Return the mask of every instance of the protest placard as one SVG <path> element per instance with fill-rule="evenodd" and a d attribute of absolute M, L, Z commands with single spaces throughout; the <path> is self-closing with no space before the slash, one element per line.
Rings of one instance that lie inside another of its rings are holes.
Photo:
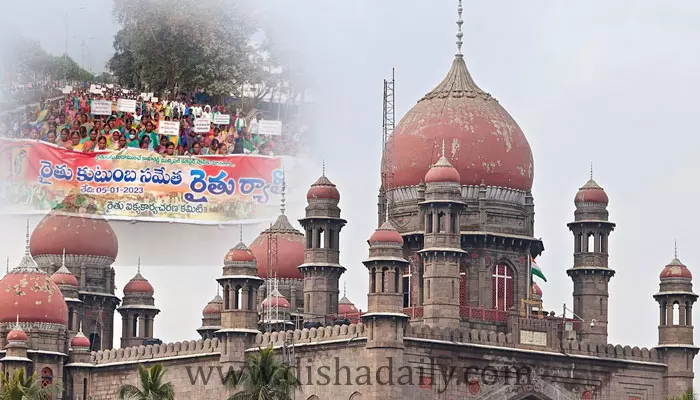
<path fill-rule="evenodd" d="M 260 120 L 258 128 L 258 134 L 263 135 L 276 135 L 278 136 L 282 134 L 282 121 Z"/>
<path fill-rule="evenodd" d="M 180 123 L 176 121 L 160 121 L 158 128 L 158 134 L 163 135 L 174 136 L 179 135 Z"/>
<path fill-rule="evenodd" d="M 159 100 L 159 98 L 157 97 L 151 97 L 150 101 L 153 103 L 157 103 Z"/>
<path fill-rule="evenodd" d="M 112 111 L 112 102 L 107 100 L 93 100 L 91 104 L 91 114 L 96 115 L 111 115 Z"/>
<path fill-rule="evenodd" d="M 117 111 L 121 112 L 132 113 L 132 114 L 136 112 L 136 100 L 124 99 L 119 98 L 117 102 Z"/>
<path fill-rule="evenodd" d="M 229 125 L 231 122 L 231 116 L 227 114 L 215 114 L 214 117 L 214 123 L 217 125 Z"/>
<path fill-rule="evenodd" d="M 210 128 L 211 121 L 207 118 L 200 118 L 196 120 L 195 119 L 194 131 L 197 133 L 204 133 L 209 132 Z"/>

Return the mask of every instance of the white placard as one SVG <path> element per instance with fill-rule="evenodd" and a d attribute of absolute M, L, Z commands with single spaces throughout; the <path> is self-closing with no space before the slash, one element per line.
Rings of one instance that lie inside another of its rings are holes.
<path fill-rule="evenodd" d="M 136 112 L 136 100 L 124 99 L 118 99 L 117 102 L 117 111 L 121 112 L 132 113 L 132 114 Z"/>
<path fill-rule="evenodd" d="M 175 136 L 179 135 L 180 123 L 176 121 L 160 121 L 158 128 L 158 134 L 164 135 Z"/>
<path fill-rule="evenodd" d="M 150 102 L 154 103 L 158 103 L 159 99 L 158 97 L 151 97 L 150 100 Z"/>
<path fill-rule="evenodd" d="M 72 91 L 72 87 L 70 86 L 68 86 L 64 88 L 63 87 L 62 92 L 64 94 L 70 94 Z"/>
<path fill-rule="evenodd" d="M 107 100 L 93 100 L 91 104 L 91 114 L 96 115 L 111 115 L 112 111 L 112 102 Z"/>
<path fill-rule="evenodd" d="M 122 89 L 122 93 L 126 94 L 130 93 L 130 90 L 126 89 Z"/>
<path fill-rule="evenodd" d="M 196 120 L 195 119 L 194 130 L 197 133 L 204 133 L 209 132 L 210 128 L 211 121 L 209 119 L 205 118 L 200 118 Z"/>
<path fill-rule="evenodd" d="M 150 98 L 154 97 L 154 93 L 153 92 L 149 92 L 146 97 L 149 98 Z"/>
<path fill-rule="evenodd" d="M 278 136 L 282 134 L 282 121 L 259 120 L 258 125 L 258 135 L 276 135 Z"/>
<path fill-rule="evenodd" d="M 143 100 L 146 100 L 148 96 L 147 97 L 147 93 L 140 93 L 139 97 Z"/>
<path fill-rule="evenodd" d="M 520 330 L 520 343 L 525 345 L 542 346 L 547 346 L 547 336 L 546 332 L 529 331 L 525 330 Z"/>
<path fill-rule="evenodd" d="M 227 114 L 215 114 L 214 117 L 214 123 L 217 125 L 229 125 L 231 122 L 231 116 Z"/>
<path fill-rule="evenodd" d="M 112 84 L 106 84 L 106 87 L 110 89 L 111 89 L 115 86 Z"/>

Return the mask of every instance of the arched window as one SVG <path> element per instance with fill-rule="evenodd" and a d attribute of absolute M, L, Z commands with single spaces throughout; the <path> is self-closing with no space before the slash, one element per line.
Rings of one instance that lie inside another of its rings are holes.
<path fill-rule="evenodd" d="M 90 350 L 93 351 L 97 351 L 101 350 L 101 338 L 99 334 L 95 333 L 91 333 L 89 336 L 90 342 Z"/>
<path fill-rule="evenodd" d="M 370 271 L 370 293 L 376 293 L 376 268 L 372 268 Z"/>
<path fill-rule="evenodd" d="M 243 290 L 241 286 L 236 286 L 235 301 L 236 303 L 234 308 L 237 310 L 242 310 L 243 308 Z"/>
<path fill-rule="evenodd" d="M 660 325 L 662 326 L 666 326 L 667 324 L 667 303 L 665 302 L 663 302 L 660 307 Z"/>
<path fill-rule="evenodd" d="M 440 211 L 438 214 L 437 222 L 437 226 L 436 233 L 445 233 L 445 216 L 444 212 Z"/>
<path fill-rule="evenodd" d="M 139 324 L 139 316 L 138 314 L 134 314 L 132 318 L 132 330 L 131 337 L 139 337 L 138 331 L 139 332 L 138 326 Z"/>
<path fill-rule="evenodd" d="M 450 232 L 453 233 L 459 233 L 459 231 L 458 214 L 454 213 L 450 213 Z"/>
<path fill-rule="evenodd" d="M 402 293 L 401 272 L 402 271 L 398 268 L 394 268 L 394 292 L 397 293 Z"/>
<path fill-rule="evenodd" d="M 460 279 L 459 294 L 460 306 L 463 306 L 467 304 L 467 282 L 466 265 L 462 264 L 460 267 Z"/>
<path fill-rule="evenodd" d="M 69 308 L 68 311 L 68 329 L 71 330 L 75 330 L 74 321 L 74 310 L 73 308 Z"/>
<path fill-rule="evenodd" d="M 411 292 L 411 276 L 408 274 L 404 274 L 403 277 L 403 283 L 402 281 L 403 287 L 403 307 L 406 308 L 411 306 L 410 300 Z"/>
<path fill-rule="evenodd" d="M 253 311 L 257 308 L 256 307 L 254 299 L 254 294 L 252 285 L 251 285 L 249 287 L 248 285 L 247 295 L 248 310 Z"/>
<path fill-rule="evenodd" d="M 673 307 L 672 324 L 675 325 L 679 325 L 679 321 L 680 311 L 679 303 L 677 301 L 673 303 Z"/>
<path fill-rule="evenodd" d="M 230 289 L 229 285 L 224 285 L 223 292 L 223 306 L 225 310 L 231 309 L 230 308 Z"/>
<path fill-rule="evenodd" d="M 432 213 L 428 213 L 426 219 L 426 224 L 425 229 L 426 233 L 432 233 L 433 231 L 433 215 Z"/>
<path fill-rule="evenodd" d="M 48 367 L 43 367 L 45 368 L 42 368 L 40 377 L 41 379 L 41 387 L 44 388 L 52 384 L 53 382 L 53 373 L 52 369 Z"/>
<path fill-rule="evenodd" d="M 510 267 L 503 263 L 500 263 L 494 267 L 494 272 L 492 276 L 492 287 L 493 307 L 498 310 L 506 311 L 513 307 L 513 273 Z"/>
<path fill-rule="evenodd" d="M 692 307 L 691 303 L 686 301 L 685 306 L 685 324 L 688 326 L 692 326 Z"/>
<path fill-rule="evenodd" d="M 595 250 L 595 236 L 593 233 L 589 233 L 587 237 L 587 252 L 594 252 Z"/>

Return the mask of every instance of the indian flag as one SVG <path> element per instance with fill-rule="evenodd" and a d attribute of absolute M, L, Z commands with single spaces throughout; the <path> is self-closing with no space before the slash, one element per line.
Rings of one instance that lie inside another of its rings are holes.
<path fill-rule="evenodd" d="M 536 263 L 534 258 L 532 256 L 531 259 L 531 274 L 540 278 L 544 281 L 547 282 L 547 280 L 545 276 L 542 271 Z"/>

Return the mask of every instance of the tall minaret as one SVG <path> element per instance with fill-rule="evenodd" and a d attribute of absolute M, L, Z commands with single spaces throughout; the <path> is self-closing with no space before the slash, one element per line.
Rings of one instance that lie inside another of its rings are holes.
<path fill-rule="evenodd" d="M 224 258 L 223 275 L 217 279 L 223 293 L 220 328 L 215 333 L 224 347 L 220 359 L 221 363 L 235 363 L 241 366 L 245 361 L 244 351 L 252 344 L 255 337 L 259 332 L 258 327 L 257 299 L 259 289 L 263 282 L 257 275 L 257 268 L 256 259 L 252 252 L 243 242 L 242 231 L 241 227 L 241 241 L 227 253 Z"/>
<path fill-rule="evenodd" d="M 325 175 L 325 162 L 323 174 L 310 188 L 307 193 L 306 217 L 299 220 L 306 233 L 306 247 L 304 257 L 304 264 L 298 267 L 304 278 L 304 321 L 324 324 L 328 323 L 327 317 L 338 313 L 339 289 L 339 278 L 346 270 L 339 262 L 339 244 L 340 232 L 347 221 L 340 217 L 341 211 L 338 206 L 340 195 L 336 187 Z"/>
<path fill-rule="evenodd" d="M 608 267 L 608 239 L 615 226 L 608 218 L 608 197 L 603 189 L 593 179 L 593 174 L 591 168 L 591 177 L 585 185 L 578 190 L 575 199 L 575 221 L 567 224 L 574 237 L 574 266 L 566 272 L 572 279 L 574 286 L 573 296 L 574 302 L 574 313 L 579 317 L 584 320 L 578 333 L 581 341 L 597 344 L 608 344 L 608 314 L 609 280 L 616 272 Z"/>
<path fill-rule="evenodd" d="M 424 226 L 424 248 L 418 252 L 423 261 L 424 269 L 423 281 L 424 321 L 427 325 L 454 328 L 458 328 L 460 324 L 460 262 L 465 252 L 461 249 L 460 236 L 460 216 L 466 205 L 462 200 L 460 188 L 460 175 L 445 157 L 445 146 L 443 141 L 441 158 L 428 171 L 424 180 L 426 184 L 425 199 L 420 205 L 422 213 L 425 217 Z"/>
<path fill-rule="evenodd" d="M 692 308 L 699 296 L 692 291 L 692 275 L 688 268 L 677 258 L 677 251 L 673 259 L 662 271 L 660 275 L 660 291 L 653 296 L 660 306 L 659 337 L 659 344 L 656 348 L 668 366 L 666 377 L 666 396 L 671 397 L 680 396 L 693 387 L 694 372 L 693 367 L 693 361 L 699 349 L 694 345 L 693 337 Z"/>

